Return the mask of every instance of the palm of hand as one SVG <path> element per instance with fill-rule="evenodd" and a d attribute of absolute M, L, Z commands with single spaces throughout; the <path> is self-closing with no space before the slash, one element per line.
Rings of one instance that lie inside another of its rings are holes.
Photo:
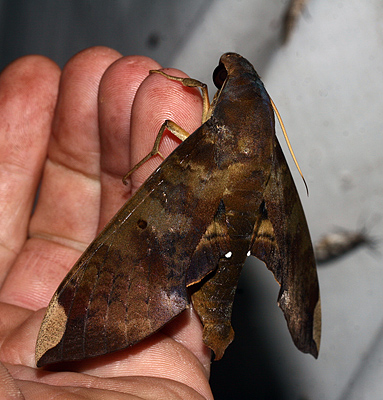
<path fill-rule="evenodd" d="M 0 258 L 0 339 L 0 398 L 53 398 L 62 393 L 66 398 L 106 398 L 106 390 L 110 391 L 107 398 L 168 398 L 212 398 L 208 382 L 210 355 L 202 343 L 200 321 L 192 312 L 186 312 L 159 333 L 128 350 L 94 359 L 62 366 L 63 371 L 39 370 L 35 367 L 34 351 L 37 334 L 46 307 L 55 289 L 86 246 L 151 171 L 155 161 L 146 163 L 132 178 L 131 187 L 122 186 L 121 177 L 150 150 L 155 136 L 169 110 L 174 110 L 173 120 L 191 132 L 200 124 L 201 102 L 198 93 L 152 76 L 136 91 L 150 70 L 160 66 L 152 60 L 142 57 L 122 57 L 116 52 L 106 48 L 93 48 L 84 51 L 71 59 L 62 73 L 53 62 L 43 57 L 29 56 L 14 62 L 0 76 L 0 194 Z M 175 146 L 174 141 L 164 140 L 165 153 Z M 39 185 L 41 190 L 34 211 L 32 210 Z M 158 102 L 159 89 L 165 97 L 164 102 Z M 181 94 L 183 98 L 181 105 L 176 102 Z"/>

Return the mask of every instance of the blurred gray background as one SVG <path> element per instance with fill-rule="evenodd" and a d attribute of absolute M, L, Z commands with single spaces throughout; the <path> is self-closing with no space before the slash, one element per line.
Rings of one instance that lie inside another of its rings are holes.
<path fill-rule="evenodd" d="M 379 239 L 376 251 L 364 248 L 349 254 L 338 261 L 319 268 L 323 317 L 322 345 L 318 361 L 297 351 L 293 345 L 282 314 L 276 304 L 278 288 L 271 275 L 261 263 L 251 262 L 245 267 L 236 298 L 233 321 L 236 337 L 223 359 L 213 364 L 211 381 L 216 399 L 271 399 L 322 400 L 383 399 L 383 289 L 383 275 L 381 246 L 383 185 L 383 114 L 382 110 L 383 90 L 383 3 L 379 0 L 310 0 L 288 44 L 281 45 L 282 18 L 288 4 L 288 0 L 197 0 L 141 1 L 117 0 L 36 0 L 32 1 L 0 0 L 0 68 L 20 56 L 35 53 L 51 56 L 61 67 L 76 52 L 93 45 L 107 45 L 126 55 L 139 54 L 153 57 L 165 67 L 178 67 L 193 77 L 210 84 L 211 76 L 221 54 L 228 51 L 238 52 L 252 62 L 281 113 L 295 152 L 310 189 L 310 198 L 306 196 L 303 184 L 285 149 L 305 209 L 313 240 L 338 227 L 351 230 L 366 228 L 367 233 Z"/>

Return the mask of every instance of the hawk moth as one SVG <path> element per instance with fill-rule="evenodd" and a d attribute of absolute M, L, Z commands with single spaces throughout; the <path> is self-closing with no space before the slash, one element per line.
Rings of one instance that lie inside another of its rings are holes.
<path fill-rule="evenodd" d="M 339 259 L 356 249 L 362 246 L 366 246 L 372 249 L 376 248 L 376 240 L 367 233 L 367 229 L 363 228 L 356 231 L 348 230 L 339 228 L 335 231 L 323 235 L 314 245 L 314 252 L 317 264 L 325 264 Z"/>
<path fill-rule="evenodd" d="M 262 260 L 273 273 L 280 286 L 278 302 L 283 311 L 294 343 L 302 351 L 317 357 L 320 339 L 320 300 L 315 261 L 308 227 L 297 191 L 275 133 L 273 109 L 270 98 L 253 66 L 237 53 L 227 53 L 222 56 L 213 76 L 218 91 L 209 106 L 206 86 L 198 81 L 167 76 L 185 85 L 201 87 L 205 108 L 202 125 L 179 145 L 152 174 L 135 194 L 117 213 L 85 251 L 62 282 L 51 300 L 42 323 L 36 345 L 37 366 L 92 357 L 127 348 L 154 333 L 192 304 L 203 323 L 203 342 L 213 350 L 216 359 L 220 359 L 235 336 L 230 321 L 234 296 L 240 273 L 246 258 L 252 255 Z M 160 132 L 167 128 L 177 133 L 176 125 L 166 120 Z"/>

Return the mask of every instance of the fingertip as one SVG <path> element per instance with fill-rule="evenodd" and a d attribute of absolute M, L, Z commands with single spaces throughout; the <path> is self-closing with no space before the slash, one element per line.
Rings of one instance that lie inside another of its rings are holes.
<path fill-rule="evenodd" d="M 25 117 L 29 114 L 25 111 L 29 109 L 29 113 L 38 111 L 45 108 L 48 103 L 49 107 L 49 112 L 53 113 L 54 103 L 57 96 L 59 79 L 61 71 L 57 64 L 53 61 L 46 57 L 38 55 L 28 55 L 15 60 L 4 69 L 0 76 L 0 105 L 2 113 L 5 113 L 7 119 L 15 120 L 15 116 L 8 113 L 10 107 L 17 109 L 22 112 Z"/>
<path fill-rule="evenodd" d="M 165 120 L 170 120 L 174 122 L 190 134 L 196 130 L 201 124 L 202 114 L 202 98 L 198 89 L 183 86 L 181 82 L 171 80 L 159 74 L 150 74 L 143 82 L 139 89 L 133 106 L 131 128 L 131 166 L 135 165 L 151 151 L 156 137 L 161 127 Z M 154 157 L 142 166 L 132 177 L 132 185 L 136 188 L 140 186 L 148 176 L 159 164 L 162 161 L 160 157 Z M 181 141 L 176 138 L 167 131 L 161 141 L 160 151 L 165 157 L 169 155 Z M 174 69 L 165 69 L 166 73 L 173 76 L 184 77 L 188 76 L 181 71 Z"/>
<path fill-rule="evenodd" d="M 101 80 L 99 94 L 99 115 L 101 142 L 101 146 L 102 150 L 101 159 L 102 168 L 104 172 L 121 177 L 126 174 L 129 168 L 129 152 L 130 130 L 132 106 L 138 89 L 144 80 L 149 74 L 149 69 L 156 69 L 160 67 L 158 63 L 148 57 L 140 56 L 128 56 L 119 59 L 109 66 Z"/>
<path fill-rule="evenodd" d="M 57 95 L 60 70 L 56 63 L 45 57 L 32 55 L 19 58 L 11 63 L 0 75 L 0 129 L 3 133 L 0 137 L 0 160 L 2 167 L 0 175 L 0 201 L 0 209 L 2 216 L 0 224 L 0 243 L 6 243 L 10 251 L 5 257 L 3 248 L 1 256 L 7 258 L 8 263 L 2 257 L 2 269 L 14 259 L 18 253 L 26 238 L 29 218 L 46 155 L 52 120 Z"/>
<path fill-rule="evenodd" d="M 109 66 L 101 80 L 98 100 L 101 153 L 101 181 L 102 187 L 101 196 L 101 208 L 99 229 L 100 230 L 130 196 L 130 186 L 123 185 L 122 178 L 130 168 L 130 131 L 132 106 L 138 89 L 142 82 L 149 74 L 149 69 L 161 68 L 157 62 L 147 57 L 141 56 L 127 56 L 119 59 Z"/>
<path fill-rule="evenodd" d="M 4 68 L 2 72 L 2 77 L 19 72 L 24 74 L 24 75 L 33 77 L 37 75 L 42 75 L 50 72 L 52 73 L 59 74 L 60 70 L 59 66 L 52 60 L 42 55 L 28 55 L 17 58 L 13 61 Z"/>
<path fill-rule="evenodd" d="M 111 48 L 104 46 L 92 46 L 94 47 L 87 48 L 77 53 L 68 60 L 64 67 L 63 72 L 72 72 L 76 71 L 80 73 L 88 74 L 101 69 L 103 74 L 112 62 L 122 57 L 121 53 Z"/>

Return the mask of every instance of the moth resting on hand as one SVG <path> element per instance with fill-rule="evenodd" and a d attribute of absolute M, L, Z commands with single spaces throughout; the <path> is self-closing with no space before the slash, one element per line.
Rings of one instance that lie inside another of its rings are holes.
<path fill-rule="evenodd" d="M 192 304 L 203 323 L 203 341 L 215 353 L 215 359 L 220 359 L 235 336 L 230 321 L 237 282 L 246 257 L 252 255 L 262 260 L 273 273 L 280 286 L 278 304 L 283 311 L 294 343 L 302 351 L 317 357 L 320 343 L 320 300 L 315 261 L 309 231 L 298 194 L 275 133 L 273 108 L 268 94 L 252 65 L 237 53 L 227 53 L 222 56 L 213 76 L 218 91 L 209 107 L 206 85 L 193 79 L 177 78 L 162 74 L 187 86 L 201 87 L 204 101 L 203 124 L 171 153 L 113 218 L 82 255 L 60 285 L 50 303 L 41 326 L 36 346 L 37 366 L 64 361 L 78 360 L 117 351 L 131 346 L 157 331 Z M 181 137 L 187 134 L 170 121 L 165 121 L 158 138 L 166 127 Z"/>

